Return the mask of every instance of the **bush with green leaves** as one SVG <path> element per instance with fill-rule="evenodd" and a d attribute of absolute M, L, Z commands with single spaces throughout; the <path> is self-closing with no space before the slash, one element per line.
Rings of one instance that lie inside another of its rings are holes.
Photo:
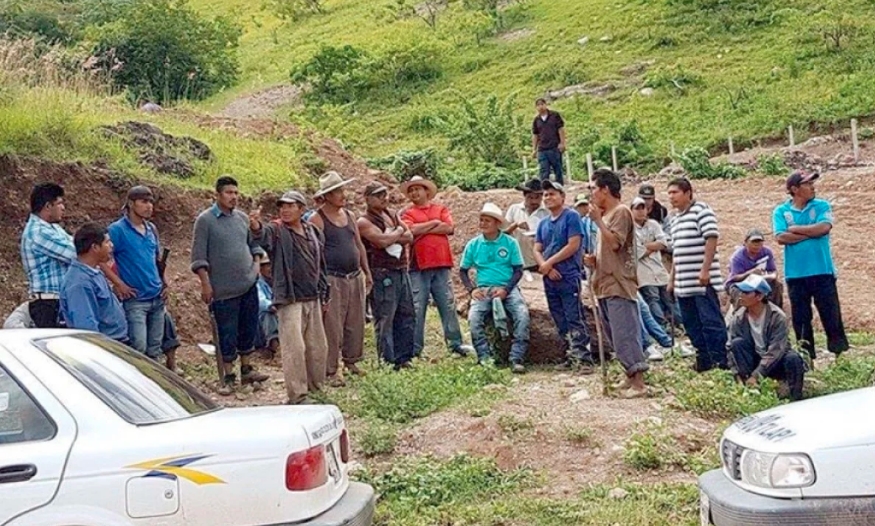
<path fill-rule="evenodd" d="M 400 151 L 387 157 L 368 159 L 369 166 L 387 171 L 393 175 L 400 181 L 408 180 L 415 175 L 434 180 L 438 177 L 439 158 L 435 149 L 430 148 L 425 150 L 413 151 Z"/>
<path fill-rule="evenodd" d="M 499 188 L 512 188 L 534 175 L 535 169 L 524 172 L 522 168 L 506 168 L 490 163 L 478 162 L 456 166 L 445 166 L 439 172 L 436 182 L 441 186 L 455 186 L 464 191 L 481 191 Z M 498 345 L 496 350 L 499 363 L 503 363 L 508 356 L 509 340 L 505 339 L 503 345 Z"/>
<path fill-rule="evenodd" d="M 306 62 L 298 65 L 291 72 L 291 82 L 308 85 L 305 98 L 319 102 L 348 103 L 356 99 L 369 86 L 368 69 L 371 55 L 361 49 L 348 44 L 341 46 L 322 45 L 317 53 Z"/>
<path fill-rule="evenodd" d="M 763 154 L 757 157 L 757 163 L 758 171 L 764 174 L 773 176 L 784 175 L 787 173 L 788 168 L 784 161 L 784 158 L 779 154 Z"/>
<path fill-rule="evenodd" d="M 691 179 L 735 179 L 743 177 L 747 174 L 746 170 L 739 166 L 724 162 L 719 163 L 715 165 L 710 162 L 710 156 L 705 148 L 696 147 L 689 148 L 680 153 L 675 160 L 684 170 Z"/>
<path fill-rule="evenodd" d="M 132 100 L 147 99 L 164 103 L 181 99 L 201 99 L 233 84 L 239 75 L 236 51 L 241 30 L 230 18 L 218 17 L 211 19 L 204 18 L 187 5 L 186 0 L 143 0 L 127 7 L 117 20 L 92 29 L 96 42 L 93 52 L 102 68 L 106 70 L 117 87 L 126 89 Z"/>
<path fill-rule="evenodd" d="M 481 102 L 458 96 L 456 108 L 443 117 L 440 130 L 447 137 L 449 150 L 460 154 L 473 166 L 483 167 L 489 165 L 504 168 L 518 167 L 525 147 L 524 138 L 529 137 L 525 132 L 522 119 L 515 111 L 515 98 L 511 96 L 502 101 L 495 95 L 490 95 Z"/>
<path fill-rule="evenodd" d="M 70 24 L 63 21 L 64 5 L 59 2 L 39 2 L 16 0 L 8 1 L 0 3 L 0 35 L 6 34 L 15 37 L 39 37 L 51 44 L 64 43 L 70 41 L 72 37 Z"/>
<path fill-rule="evenodd" d="M 371 457 L 379 455 L 388 454 L 394 451 L 397 441 L 397 430 L 395 426 L 379 422 L 372 422 L 354 436 L 355 440 L 365 457 Z"/>

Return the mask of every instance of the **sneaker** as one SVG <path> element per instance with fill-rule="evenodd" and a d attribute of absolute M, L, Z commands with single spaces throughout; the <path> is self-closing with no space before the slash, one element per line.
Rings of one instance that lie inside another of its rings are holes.
<path fill-rule="evenodd" d="M 256 383 L 263 382 L 269 379 L 269 375 L 262 373 L 257 372 L 251 365 L 241 366 L 241 384 L 251 384 Z"/>
<path fill-rule="evenodd" d="M 696 350 L 690 345 L 685 342 L 679 342 L 675 344 L 675 349 L 679 354 L 682 358 L 695 357 L 696 355 Z"/>
<path fill-rule="evenodd" d="M 350 363 L 345 365 L 347 371 L 348 371 L 352 374 L 358 376 L 363 377 L 367 374 L 354 363 Z"/>
<path fill-rule="evenodd" d="M 464 344 L 458 347 L 453 349 L 452 352 L 457 355 L 461 357 L 466 357 L 475 352 L 474 348 L 470 345 Z"/>
<path fill-rule="evenodd" d="M 664 358 L 662 347 L 661 347 L 656 344 L 652 344 L 644 351 L 648 361 L 662 361 Z"/>
<path fill-rule="evenodd" d="M 511 369 L 512 373 L 517 374 L 524 374 L 526 371 L 525 367 L 520 363 L 514 363 L 511 365 Z"/>
<path fill-rule="evenodd" d="M 234 394 L 235 390 L 236 378 L 236 374 L 225 374 L 221 383 L 218 387 L 216 391 L 218 395 L 225 396 L 229 396 Z"/>

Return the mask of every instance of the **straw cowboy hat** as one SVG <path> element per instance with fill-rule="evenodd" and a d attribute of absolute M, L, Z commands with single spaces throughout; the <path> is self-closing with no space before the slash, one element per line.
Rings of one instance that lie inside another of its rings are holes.
<path fill-rule="evenodd" d="M 425 188 L 429 199 L 433 198 L 437 192 L 437 186 L 431 181 L 420 176 L 415 176 L 403 183 L 400 187 L 401 192 L 406 195 L 410 187 L 417 186 L 421 186 Z"/>
<path fill-rule="evenodd" d="M 500 207 L 493 203 L 488 202 L 483 205 L 482 211 L 481 209 L 479 216 L 486 216 L 494 219 L 498 221 L 502 226 L 505 222 L 505 218 Z"/>
<path fill-rule="evenodd" d="M 320 197 L 334 190 L 342 187 L 356 180 L 353 178 L 345 180 L 336 171 L 330 171 L 321 176 L 319 182 L 319 190 L 314 195 L 314 197 Z"/>

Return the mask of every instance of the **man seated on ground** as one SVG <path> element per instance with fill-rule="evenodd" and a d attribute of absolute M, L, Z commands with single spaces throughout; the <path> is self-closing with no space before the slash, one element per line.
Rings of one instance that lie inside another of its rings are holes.
<path fill-rule="evenodd" d="M 736 285 L 740 291 L 739 308 L 732 315 L 729 325 L 729 360 L 731 367 L 741 381 L 752 387 L 764 376 L 788 383 L 791 400 L 799 400 L 802 396 L 805 365 L 799 354 L 791 348 L 788 332 L 787 319 L 783 311 L 767 299 L 772 290 L 767 281 L 755 273 Z"/>
<path fill-rule="evenodd" d="M 60 308 L 68 328 L 99 332 L 122 343 L 129 343 L 128 327 L 124 310 L 119 300 L 112 291 L 106 277 L 98 266 L 110 262 L 113 248 L 107 229 L 95 223 L 86 223 L 74 234 L 74 244 L 77 254 L 77 258 L 67 271 L 61 287 L 60 298 Z"/>
<path fill-rule="evenodd" d="M 260 262 L 260 275 L 257 282 L 259 306 L 259 330 L 256 337 L 256 349 L 266 349 L 270 354 L 270 358 L 274 357 L 279 346 L 279 339 L 277 310 L 273 303 L 274 295 L 272 289 L 272 267 L 269 259 L 266 255 Z"/>
<path fill-rule="evenodd" d="M 510 352 L 510 358 L 513 373 L 524 373 L 523 363 L 529 342 L 529 314 L 527 306 L 517 285 L 522 276 L 523 260 L 517 241 L 500 230 L 505 220 L 499 207 L 491 203 L 486 203 L 481 211 L 479 222 L 481 234 L 467 242 L 460 266 L 460 277 L 472 299 L 469 311 L 469 323 L 474 347 L 477 353 L 478 363 L 483 364 L 490 360 L 491 353 L 485 330 L 486 321 L 491 317 L 498 332 L 504 336 L 507 332 L 506 314 L 510 316 L 513 326 L 513 340 Z M 476 272 L 476 287 L 471 279 L 468 271 L 473 268 Z"/>
<path fill-rule="evenodd" d="M 770 248 L 764 245 L 764 235 L 759 229 L 750 229 L 745 237 L 744 244 L 738 247 L 731 258 L 728 278 L 725 287 L 729 294 L 733 308 L 737 308 L 739 298 L 741 294 L 736 285 L 751 275 L 759 275 L 766 279 L 773 290 L 768 299 L 779 308 L 783 309 L 783 287 L 777 276 L 777 270 L 774 255 Z"/>

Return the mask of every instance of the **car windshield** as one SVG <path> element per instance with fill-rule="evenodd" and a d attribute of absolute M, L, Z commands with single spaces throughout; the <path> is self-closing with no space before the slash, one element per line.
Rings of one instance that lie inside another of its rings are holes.
<path fill-rule="evenodd" d="M 36 341 L 36 345 L 67 369 L 71 374 L 126 421 L 138 425 L 146 425 L 181 419 L 211 411 L 220 407 L 184 380 L 145 356 L 138 354 L 122 344 L 97 334 L 77 334 L 76 335 L 48 338 Z"/>

